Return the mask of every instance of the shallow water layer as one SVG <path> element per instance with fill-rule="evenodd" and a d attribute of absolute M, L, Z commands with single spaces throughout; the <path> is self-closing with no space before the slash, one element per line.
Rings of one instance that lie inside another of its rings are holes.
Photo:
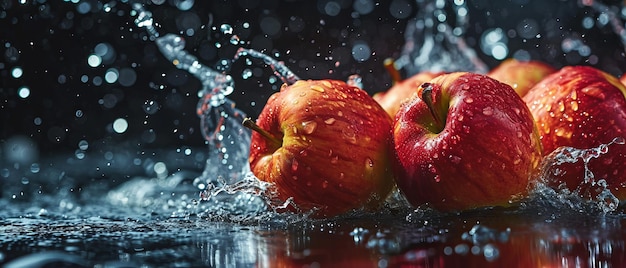
<path fill-rule="evenodd" d="M 71 267 L 196 267 L 200 266 L 213 267 L 338 267 L 525 267 L 623 267 L 626 263 L 626 238 L 623 227 L 626 218 L 623 214 L 603 215 L 590 215 L 574 211 L 551 211 L 539 209 L 509 209 L 495 208 L 448 214 L 442 214 L 427 210 L 390 210 L 373 214 L 361 214 L 326 220 L 267 221 L 243 224 L 207 220 L 195 217 L 156 219 L 149 216 L 117 213 L 115 217 L 94 216 L 106 211 L 111 207 L 94 205 L 79 215 L 70 213 L 24 214 L 0 217 L 0 262 L 7 267 L 49 267 L 60 264 Z M 22 209 L 12 204 L 13 209 Z"/>

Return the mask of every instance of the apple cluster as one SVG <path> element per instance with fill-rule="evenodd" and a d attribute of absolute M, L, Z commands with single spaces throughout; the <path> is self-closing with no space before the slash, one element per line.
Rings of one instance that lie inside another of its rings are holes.
<path fill-rule="evenodd" d="M 396 186 L 413 206 L 427 205 L 442 211 L 456 211 L 487 206 L 509 206 L 529 194 L 529 184 L 537 172 L 544 157 L 559 147 L 591 148 L 625 136 L 622 132 L 626 127 L 626 88 L 619 79 L 593 67 L 569 66 L 558 70 L 544 63 L 536 61 L 524 62 L 510 59 L 505 61 L 486 75 L 469 72 L 440 73 L 424 72 L 395 83 L 388 91 L 370 96 L 363 90 L 340 81 L 330 80 L 302 80 L 290 85 L 283 85 L 280 91 L 271 96 L 256 121 L 245 120 L 244 125 L 254 130 L 251 141 L 250 166 L 256 177 L 274 185 L 274 197 L 283 201 L 289 200 L 293 211 L 312 211 L 313 217 L 331 217 L 353 210 L 379 208 Z M 626 199 L 626 146 L 616 146 L 589 167 L 609 185 L 611 191 L 620 199 Z M 585 167 L 572 165 L 563 169 L 558 183 L 574 189 L 582 182 Z"/>

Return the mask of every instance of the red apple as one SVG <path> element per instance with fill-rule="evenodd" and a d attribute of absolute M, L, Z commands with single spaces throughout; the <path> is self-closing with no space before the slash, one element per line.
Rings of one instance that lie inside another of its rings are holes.
<path fill-rule="evenodd" d="M 260 114 L 256 124 L 249 120 L 245 124 L 254 129 L 251 139 L 251 150 L 249 160 L 254 175 L 261 180 L 275 184 L 277 198 L 284 201 L 293 197 L 293 203 L 301 210 L 315 210 L 314 217 L 330 217 L 355 209 L 366 207 L 374 208 L 381 204 L 389 194 L 394 184 L 394 162 L 393 140 L 390 134 L 392 121 L 388 114 L 363 90 L 340 81 L 328 80 L 312 81 L 297 81 L 291 86 L 283 85 L 280 91 L 271 96 Z"/>
<path fill-rule="evenodd" d="M 536 121 L 545 154 L 549 154 L 559 147 L 564 146 L 585 149 L 596 147 L 602 144 L 608 144 L 616 138 L 626 138 L 626 87 L 615 77 L 593 67 L 581 66 L 568 66 L 549 76 L 532 88 L 524 98 Z M 615 144 L 609 147 L 608 152 L 602 154 L 596 159 L 590 159 L 588 167 L 593 173 L 595 179 L 605 179 L 614 195 L 621 200 L 626 200 L 626 146 Z M 558 179 L 566 184 L 570 189 L 574 189 L 580 185 L 584 178 L 584 168 L 582 159 L 578 164 L 563 167 Z"/>
<path fill-rule="evenodd" d="M 542 156 L 540 140 L 530 112 L 523 101 L 510 86 L 483 75 L 457 72 L 439 76 L 419 87 L 417 96 L 401 108 L 397 115 L 394 130 L 395 146 L 400 165 L 397 185 L 413 205 L 428 203 L 437 210 L 462 210 L 485 206 L 507 206 L 513 198 L 521 197 L 526 194 L 529 179 L 534 169 L 538 166 Z"/>
<path fill-rule="evenodd" d="M 522 97 L 537 83 L 547 76 L 557 71 L 556 69 L 540 61 L 521 61 L 514 59 L 507 59 L 487 74 L 490 77 L 509 85 Z"/>
<path fill-rule="evenodd" d="M 407 102 L 417 91 L 418 87 L 423 83 L 428 81 L 442 74 L 441 72 L 426 72 L 428 71 L 416 74 L 405 80 L 396 82 L 391 88 L 384 92 L 376 93 L 373 97 L 392 118 L 394 118 L 397 112 L 403 104 Z"/>

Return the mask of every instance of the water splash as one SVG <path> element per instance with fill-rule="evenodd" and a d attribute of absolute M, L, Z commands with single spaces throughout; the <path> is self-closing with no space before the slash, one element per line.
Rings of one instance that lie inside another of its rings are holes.
<path fill-rule="evenodd" d="M 146 28 L 151 40 L 154 40 L 162 55 L 178 68 L 186 71 L 195 76 L 202 84 L 202 88 L 198 93 L 200 100 L 197 107 L 197 113 L 201 120 L 201 127 L 202 133 L 209 146 L 210 154 L 207 160 L 204 172 L 192 183 L 201 191 L 207 191 L 211 185 L 248 182 L 253 190 L 255 186 L 266 187 L 261 184 L 253 185 L 251 179 L 243 180 L 241 178 L 250 178 L 250 170 L 247 161 L 251 132 L 240 124 L 245 117 L 245 113 L 235 107 L 235 103 L 226 97 L 234 91 L 234 82 L 231 76 L 214 70 L 199 62 L 198 58 L 185 50 L 185 40 L 180 36 L 173 34 L 160 35 L 153 26 L 154 25 L 151 13 L 140 4 L 133 4 L 133 8 L 138 14 L 135 22 L 137 26 Z M 216 191 L 213 196 L 228 194 L 226 198 L 211 198 L 213 212 L 227 211 L 235 216 L 251 211 L 259 211 L 265 209 L 264 201 L 258 199 L 258 195 L 245 191 L 237 193 L 226 191 Z M 205 192 L 202 200 L 207 201 Z"/>
<path fill-rule="evenodd" d="M 615 138 L 611 142 L 587 149 L 581 149 L 570 147 L 560 147 L 544 158 L 538 177 L 534 182 L 531 189 L 530 202 L 522 205 L 538 205 L 544 208 L 568 208 L 575 211 L 585 212 L 591 212 L 598 211 L 602 213 L 608 213 L 616 210 L 619 205 L 619 200 L 610 190 L 604 179 L 596 179 L 594 174 L 589 167 L 589 162 L 608 152 L 610 146 L 619 145 L 623 145 L 626 141 L 622 138 Z M 563 182 L 555 187 L 550 187 L 559 181 L 558 177 L 565 172 L 559 167 L 564 164 L 573 164 L 576 163 L 582 163 L 584 168 L 584 177 L 580 184 L 575 189 L 571 190 Z"/>
<path fill-rule="evenodd" d="M 278 61 L 267 55 L 255 50 L 251 49 L 239 48 L 235 56 L 235 60 L 243 56 L 249 56 L 257 58 L 262 59 L 274 72 L 283 82 L 290 85 L 301 79 L 296 75 L 282 62 Z"/>
<path fill-rule="evenodd" d="M 198 93 L 200 100 L 197 106 L 197 113 L 201 120 L 201 131 L 209 147 L 210 153 L 203 172 L 192 183 L 200 192 L 200 201 L 195 209 L 202 216 L 208 218 L 241 222 L 270 217 L 268 212 L 282 210 L 293 204 L 290 200 L 280 204 L 273 197 L 273 188 L 271 184 L 260 181 L 252 174 L 248 162 L 249 148 L 251 132 L 241 124 L 246 115 L 243 111 L 237 109 L 235 103 L 227 97 L 234 91 L 234 81 L 231 75 L 216 71 L 199 62 L 198 58 L 186 51 L 184 38 L 175 34 L 168 34 L 161 36 L 155 28 L 152 14 L 140 4 L 133 4 L 133 8 L 137 13 L 136 26 L 146 28 L 150 40 L 154 41 L 164 57 L 179 69 L 184 70 L 195 76 L 202 84 L 202 88 Z M 293 84 L 300 78 L 281 62 L 256 50 L 239 48 L 234 56 L 234 62 L 244 55 L 262 59 L 284 83 Z M 231 25 L 223 24 L 219 30 L 226 34 L 233 34 Z M 240 42 L 233 42 L 231 37 L 231 44 L 235 45 Z"/>
<path fill-rule="evenodd" d="M 405 43 L 401 57 L 394 63 L 396 70 L 404 69 L 409 76 L 424 71 L 446 72 L 459 71 L 470 71 L 480 73 L 485 73 L 489 70 L 486 65 L 477 55 L 474 49 L 469 46 L 462 37 L 469 26 L 469 16 L 466 1 L 454 1 L 451 8 L 454 13 L 456 19 L 454 27 L 450 25 L 446 6 L 450 5 L 448 1 L 441 0 L 433 1 L 417 0 L 418 13 L 414 22 L 408 24 L 405 34 Z"/>

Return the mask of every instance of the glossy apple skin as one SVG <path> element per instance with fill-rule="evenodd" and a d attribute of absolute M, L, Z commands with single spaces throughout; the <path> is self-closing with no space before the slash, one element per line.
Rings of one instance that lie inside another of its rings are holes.
<path fill-rule="evenodd" d="M 410 77 L 395 84 L 385 92 L 376 93 L 373 97 L 392 118 L 394 118 L 397 112 L 403 104 L 407 102 L 414 95 L 421 84 L 430 80 L 444 73 L 441 72 L 421 72 Z"/>
<path fill-rule="evenodd" d="M 545 154 L 549 154 L 562 145 L 582 149 L 597 147 L 602 144 L 607 144 L 617 137 L 626 138 L 626 87 L 614 76 L 592 67 L 582 66 L 568 66 L 549 76 L 533 87 L 523 99 L 527 104 L 536 121 Z M 610 146 L 608 152 L 595 159 L 589 160 L 589 168 L 593 173 L 595 179 L 605 179 L 614 195 L 621 200 L 626 200 L 626 145 L 615 144 Z M 584 170 L 583 161 L 574 164 L 561 166 L 562 171 L 557 182 L 565 182 L 569 189 L 573 189 L 579 186 L 584 178 Z"/>
<path fill-rule="evenodd" d="M 486 206 L 509 206 L 511 198 L 525 196 L 530 176 L 539 164 L 542 155 L 539 137 L 531 115 L 525 104 L 510 86 L 483 75 L 471 73 L 452 73 L 440 76 L 421 86 L 418 95 L 430 84 L 432 89 L 434 112 L 440 114 L 444 122 L 437 122 L 423 99 L 418 97 L 414 98 L 398 112 L 394 127 L 395 146 L 400 165 L 397 185 L 411 203 L 416 206 L 426 203 L 441 211 L 460 210 Z"/>
<path fill-rule="evenodd" d="M 388 196 L 394 184 L 394 162 L 393 140 L 390 134 L 392 121 L 385 111 L 363 90 L 348 85 L 344 82 L 331 80 L 297 81 L 291 86 L 284 85 L 279 92 L 272 95 L 258 117 L 257 124 L 282 141 L 282 147 L 274 146 L 254 131 L 251 138 L 251 151 L 249 160 L 253 173 L 261 180 L 273 183 L 276 188 L 277 198 L 284 201 L 291 197 L 299 209 L 305 211 L 315 208 L 314 217 L 331 217 L 353 209 L 378 207 Z"/>
<path fill-rule="evenodd" d="M 514 59 L 507 59 L 501 63 L 487 74 L 490 77 L 509 85 L 522 97 L 536 84 L 549 75 L 557 71 L 558 70 L 549 65 L 539 61 L 522 61 Z"/>

